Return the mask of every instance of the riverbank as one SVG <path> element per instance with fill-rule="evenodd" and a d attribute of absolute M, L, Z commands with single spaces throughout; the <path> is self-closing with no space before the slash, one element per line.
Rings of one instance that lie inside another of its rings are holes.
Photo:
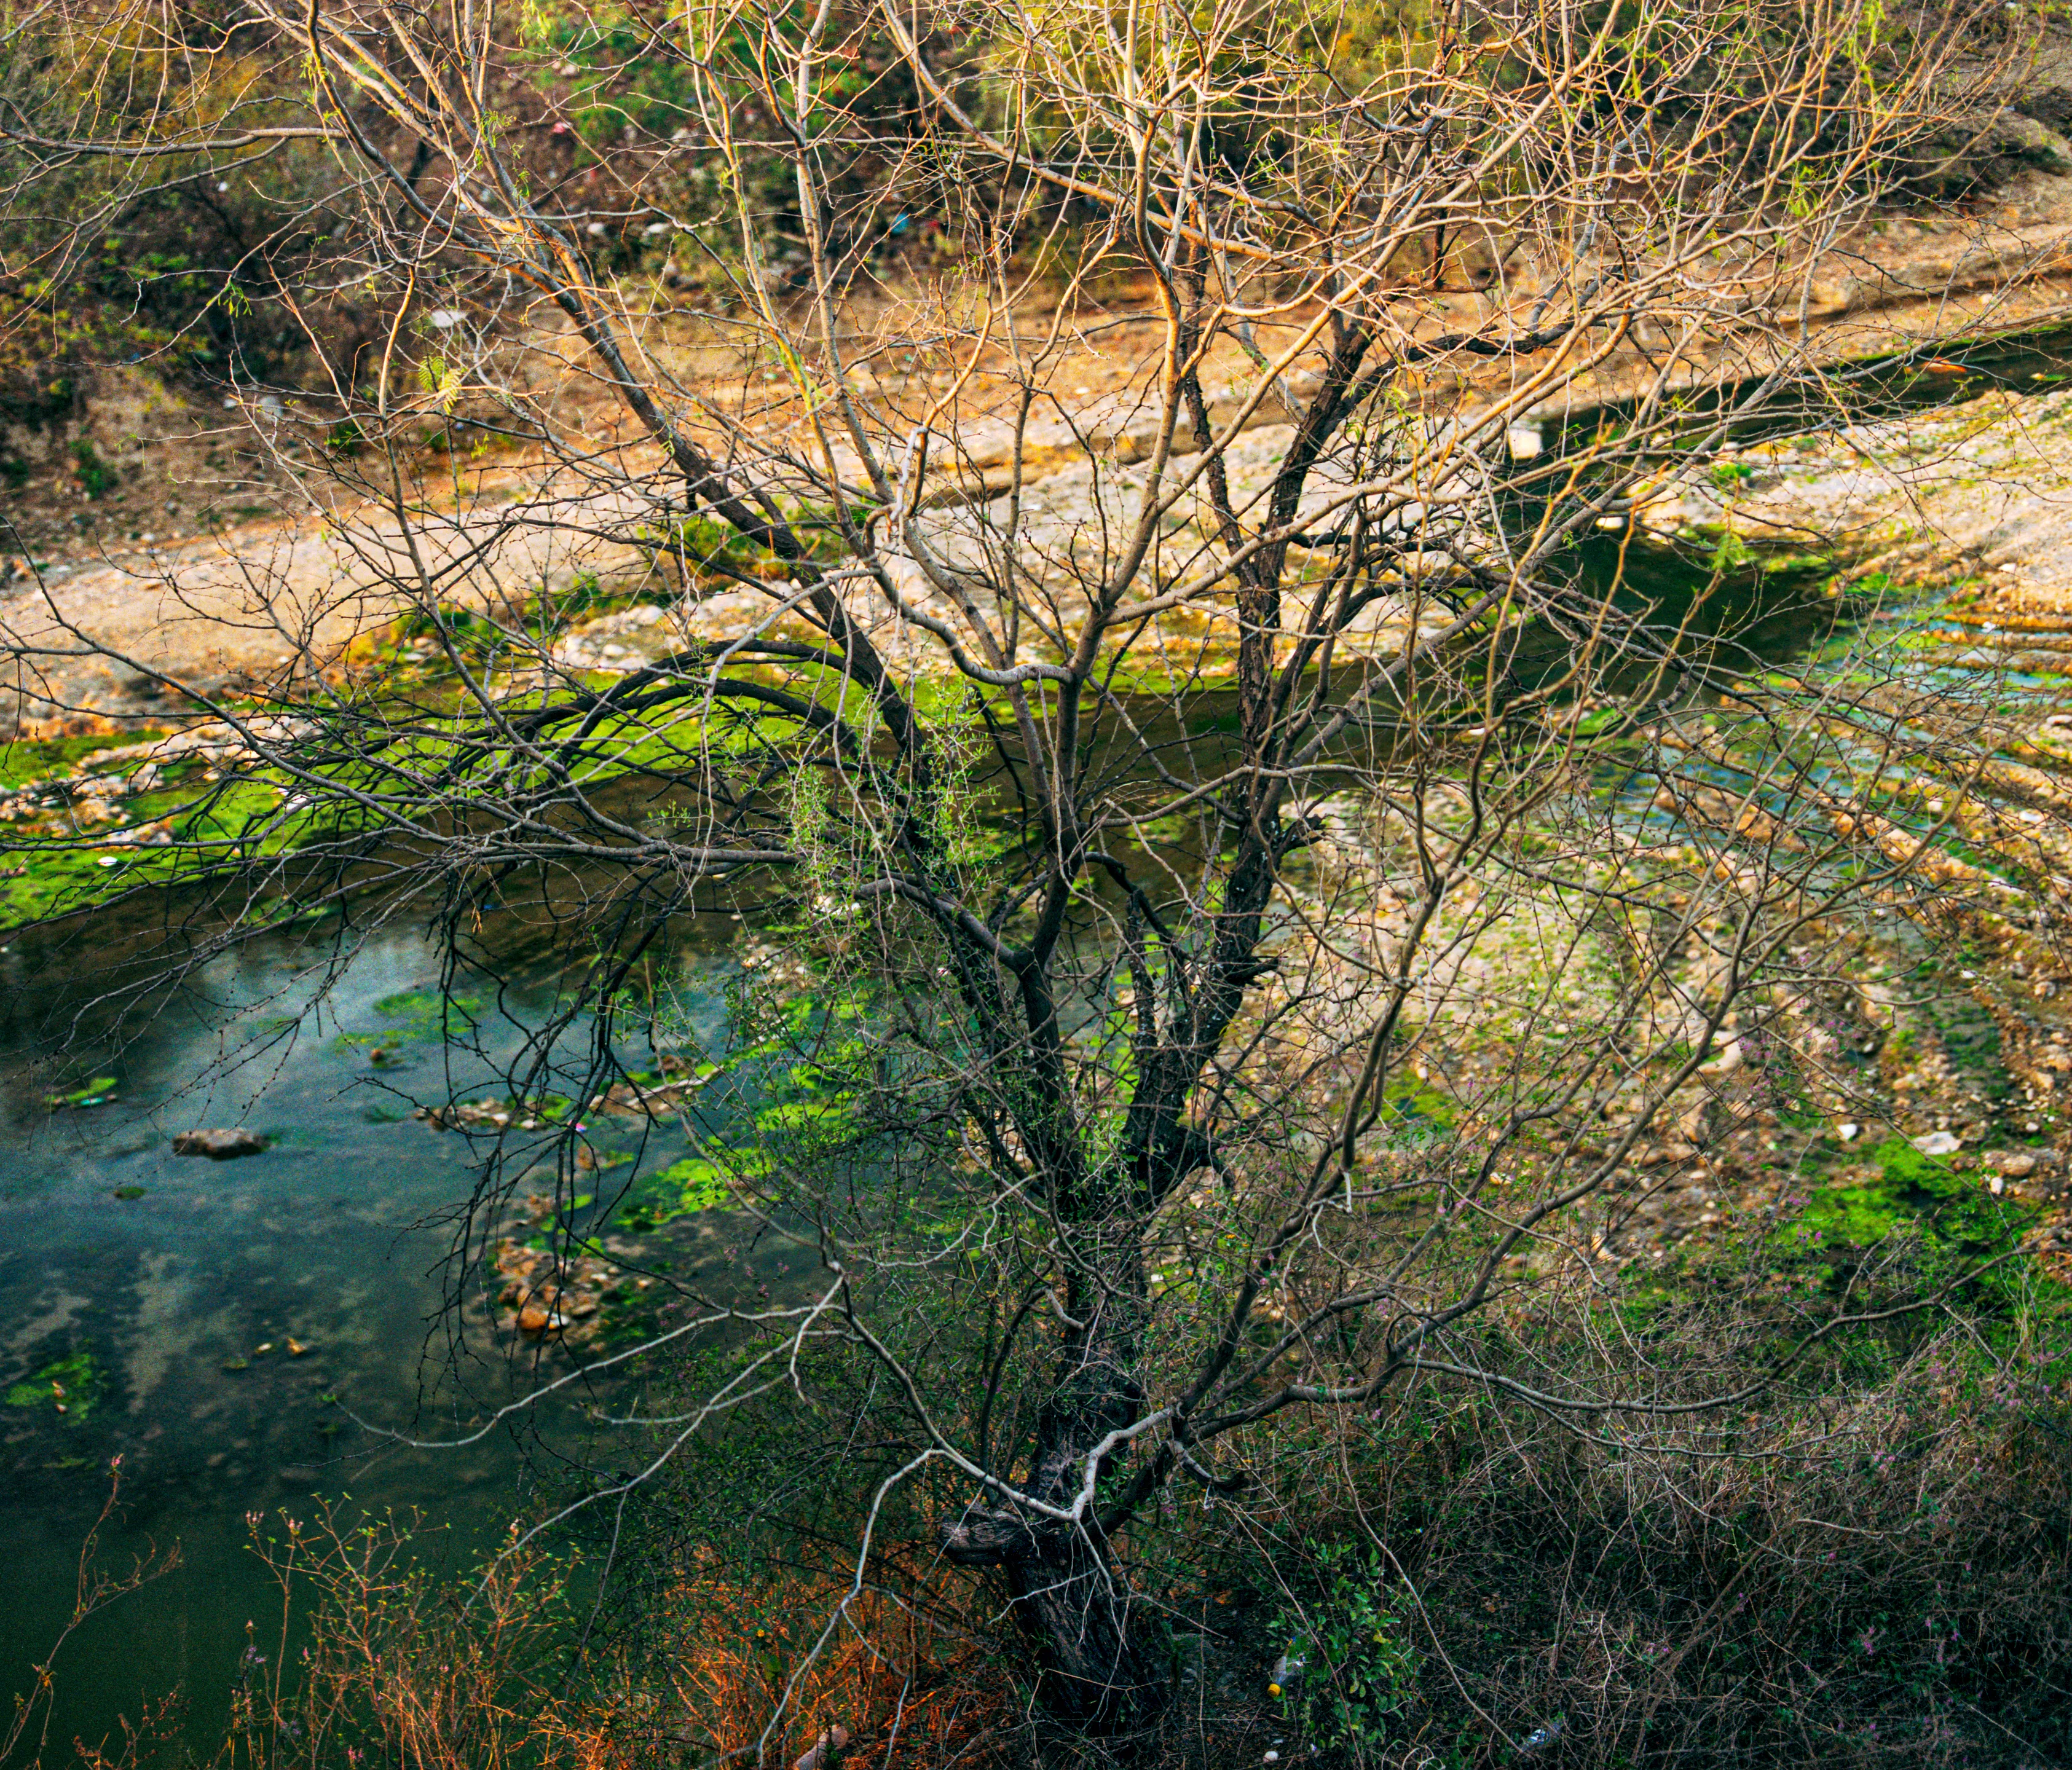
<path fill-rule="evenodd" d="M 284 694 L 405 611 L 428 585 L 463 604 L 528 585 L 561 589 L 587 577 L 635 590 L 651 563 L 632 536 L 651 513 L 592 474 L 555 475 L 532 451 L 500 435 L 493 415 L 426 410 L 405 435 L 395 475 L 290 391 L 254 387 L 204 400 L 158 384 L 139 368 L 108 369 L 77 424 L 0 437 L 12 479 L 7 513 L 18 555 L 0 559 L 1 727 L 18 736 L 103 730 L 161 721 L 183 687 L 205 697 Z M 1671 336 L 1646 326 L 1572 383 L 1541 424 L 1629 397 L 1637 388 L 1741 381 L 1803 356 L 1839 371 L 1874 356 L 1934 351 L 1954 339 L 2049 327 L 2072 314 L 2072 158 L 2017 129 L 1995 149 L 2007 162 L 1994 187 L 1948 205 L 1876 215 L 1837 240 L 1806 281 L 1729 333 Z M 1160 348 L 1154 289 L 1118 285 L 1064 314 L 1032 305 L 1026 324 L 1061 335 L 1022 448 L 1024 482 L 1067 514 L 1090 454 L 1121 463 L 1150 451 Z M 935 495 L 983 499 L 1007 488 L 1018 388 L 1005 358 L 956 367 L 908 357 L 870 366 L 870 392 L 899 424 L 927 410 L 959 438 L 960 466 Z M 660 282 L 651 293 L 655 351 L 692 393 L 741 433 L 786 447 L 803 432 L 810 401 L 740 347 L 723 316 L 683 313 Z M 653 450 L 588 373 L 574 340 L 546 337 L 528 348 L 560 370 L 547 396 L 623 488 L 638 485 Z M 1488 290 L 1437 290 L 1419 298 L 1413 337 L 1487 323 L 1499 298 Z M 1227 340 L 1201 366 L 1215 422 L 1230 417 L 1248 367 Z M 1444 406 L 1503 394 L 1451 370 L 1444 384 L 1406 380 L 1411 397 Z M 745 612 L 721 599 L 704 624 L 719 631 Z M 1269 397 L 1249 421 L 1268 427 L 1289 417 Z"/>

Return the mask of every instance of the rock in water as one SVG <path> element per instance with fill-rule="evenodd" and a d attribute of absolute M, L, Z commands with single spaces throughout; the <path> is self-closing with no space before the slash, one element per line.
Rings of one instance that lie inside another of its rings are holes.
<path fill-rule="evenodd" d="M 201 1156 L 220 1160 L 262 1153 L 267 1147 L 265 1140 L 249 1130 L 242 1127 L 198 1129 L 175 1135 L 171 1145 L 174 1154 L 184 1156 Z"/>

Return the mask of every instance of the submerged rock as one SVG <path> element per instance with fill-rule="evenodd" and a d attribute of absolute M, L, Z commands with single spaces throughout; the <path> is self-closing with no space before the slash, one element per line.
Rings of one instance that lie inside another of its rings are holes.
<path fill-rule="evenodd" d="M 504 1328 L 531 1336 L 558 1336 L 572 1341 L 592 1339 L 602 1329 L 601 1302 L 623 1283 L 623 1276 L 613 1265 L 587 1255 L 572 1259 L 557 1258 L 546 1250 L 528 1248 L 508 1238 L 499 1246 L 495 1267 L 505 1280 L 498 1300 L 513 1313 L 504 1316 Z"/>
<path fill-rule="evenodd" d="M 219 1160 L 260 1154 L 268 1147 L 264 1139 L 245 1127 L 195 1129 L 179 1134 L 172 1139 L 172 1150 L 176 1155 L 205 1156 Z"/>

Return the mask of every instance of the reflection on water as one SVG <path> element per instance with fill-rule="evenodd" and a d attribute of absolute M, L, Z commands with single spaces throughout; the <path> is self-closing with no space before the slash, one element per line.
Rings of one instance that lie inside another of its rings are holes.
<path fill-rule="evenodd" d="M 149 1545 L 179 1544 L 183 1565 L 92 1622 L 60 1660 L 54 1742 L 99 1736 L 143 1698 L 185 1686 L 195 1744 L 218 1727 L 250 1621 L 265 1644 L 279 1616 L 279 1595 L 246 1543 L 245 1516 L 341 1495 L 372 1509 L 421 1508 L 437 1526 L 425 1546 L 464 1561 L 533 1498 L 524 1433 L 543 1430 L 561 1451 L 582 1448 L 567 1416 L 517 1426 L 462 1451 L 412 1452 L 358 1429 L 331 1397 L 363 1418 L 435 1436 L 519 1392 L 528 1361 L 506 1361 L 478 1306 L 464 1344 L 455 1346 L 442 1313 L 451 1209 L 470 1190 L 468 1146 L 408 1118 L 406 1094 L 442 1098 L 451 1053 L 399 1021 L 395 998 L 432 981 L 436 967 L 423 941 L 399 934 L 373 942 L 354 963 L 321 1022 L 223 1074 L 226 1018 L 284 1014 L 294 970 L 286 940 L 213 967 L 179 998 L 162 1004 L 119 1058 L 64 1071 L 68 1085 L 114 1074 L 116 1099 L 91 1108 L 47 1110 L 52 1074 L 26 1063 L 33 1008 L 20 951 L 0 958 L 0 992 L 16 1017 L 0 1079 L 0 1475 L 8 1492 L 8 1604 L 0 1610 L 0 1655 L 14 1690 L 51 1649 L 71 1604 L 79 1544 L 106 1494 L 109 1460 L 122 1456 L 125 1512 L 101 1541 L 105 1565 L 118 1571 Z M 223 1163 L 171 1154 L 177 1131 L 244 1123 L 271 1140 L 265 1155 Z M 397 1055 L 376 1070 L 357 1033 L 373 1037 Z M 502 999 L 508 1012 L 525 1013 L 523 995 Z"/>

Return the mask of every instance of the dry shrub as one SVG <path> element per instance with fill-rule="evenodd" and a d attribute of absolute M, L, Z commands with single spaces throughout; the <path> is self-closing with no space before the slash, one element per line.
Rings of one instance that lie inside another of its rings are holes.
<path fill-rule="evenodd" d="M 1423 1662 L 1416 1698 L 1364 1760 L 1396 1763 L 1412 1746 L 1454 1763 L 1505 1762 L 1536 1732 L 1534 1764 L 1708 1766 L 1818 1764 L 2033 1767 L 2072 1762 L 2072 1398 L 2064 1353 L 1991 1323 L 1955 1320 L 1863 1337 L 1820 1371 L 1726 1416 L 1553 1418 L 1513 1399 L 1422 1386 L 1341 1429 L 1334 1460 L 1346 1477 L 1334 1499 L 1321 1483 L 1285 1508 L 1252 1520 L 1279 1575 L 1281 1626 L 1318 1604 L 1314 1544 L 1362 1538 L 1390 1591 L 1408 1600 Z M 1747 1352 L 1758 1329 L 1690 1312 L 1658 1325 L 1645 1350 L 1664 1388 Z M 1577 1349 L 1553 1312 L 1513 1320 L 1513 1374 L 1542 1385 Z"/>
<path fill-rule="evenodd" d="M 701 1567 L 665 1595 L 666 1623 L 646 1637 L 637 1657 L 645 1682 L 629 1681 L 615 1704 L 614 1739 L 631 1760 L 673 1747 L 698 1756 L 765 1757 L 789 1764 L 835 1727 L 849 1735 L 848 1752 L 878 1766 L 943 1767 L 985 1751 L 1005 1706 L 1006 1685 L 988 1641 L 942 1610 L 915 1582 L 886 1569 L 887 1583 L 849 1591 L 836 1580 L 792 1573 L 753 1592 Z"/>
<path fill-rule="evenodd" d="M 267 1653 L 255 1637 L 247 1642 L 225 1753 L 231 1764 L 287 1767 L 338 1765 L 488 1769 L 546 1761 L 541 1729 L 557 1706 L 556 1640 L 564 1614 L 562 1575 L 540 1556 L 517 1553 L 490 1563 L 476 1583 L 442 1579 L 414 1554 L 409 1527 L 390 1520 L 364 1522 L 326 1507 L 308 1522 L 283 1514 L 280 1534 L 268 1534 L 257 1514 L 250 1518 L 256 1547 L 273 1571 L 282 1589 L 279 1629 Z"/>
<path fill-rule="evenodd" d="M 792 1764 L 834 1728 L 886 1769 L 952 1764 L 989 1735 L 1005 1688 L 978 1641 L 886 1586 L 854 1589 L 795 1576 L 753 1591 L 697 1566 L 660 1591 L 637 1645 L 585 1653 L 586 1615 L 569 1591 L 580 1570 L 531 1547 L 510 1546 L 465 1580 L 430 1567 L 416 1554 L 409 1526 L 358 1522 L 327 1509 L 259 1542 L 281 1583 L 282 1609 L 275 1652 L 249 1645 L 224 1761 L 272 1770 L 497 1770 L 536 1766 L 589 1770 L 725 1761 Z"/>
<path fill-rule="evenodd" d="M 123 1457 L 118 1454 L 108 1465 L 109 1496 L 80 1545 L 72 1608 L 44 1659 L 31 1668 L 27 1690 L 17 1694 L 11 1720 L 0 1730 L 0 1765 L 11 1770 L 43 1764 L 50 1744 L 56 1666 L 71 1640 L 90 1618 L 181 1565 L 178 1547 L 138 1554 L 126 1568 L 110 1569 L 101 1561 L 100 1539 L 104 1529 L 120 1512 Z M 120 1737 L 92 1744 L 80 1742 L 73 1755 L 84 1770 L 128 1770 L 151 1758 L 177 1729 L 181 1709 L 175 1692 L 146 1704 L 138 1717 L 122 1720 Z"/>

